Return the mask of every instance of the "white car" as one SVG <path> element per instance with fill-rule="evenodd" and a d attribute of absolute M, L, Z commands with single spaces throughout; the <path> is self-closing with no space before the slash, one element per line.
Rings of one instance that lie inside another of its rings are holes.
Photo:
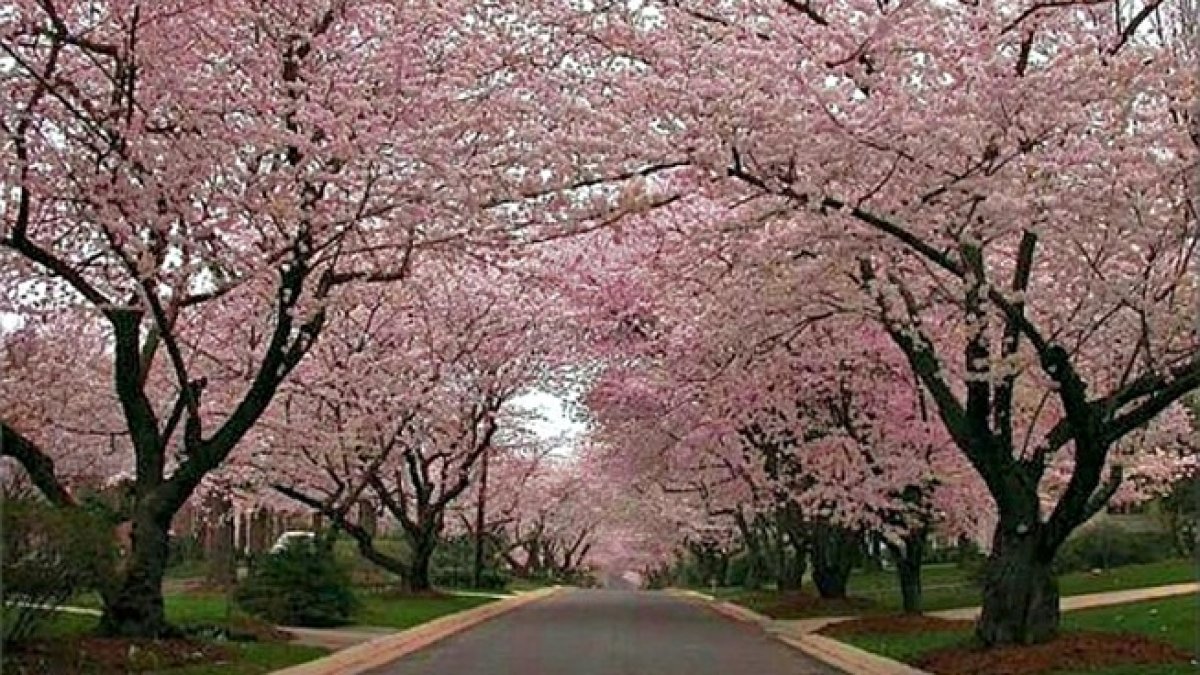
<path fill-rule="evenodd" d="M 275 554 L 283 551 L 297 542 L 304 541 L 315 543 L 316 537 L 316 533 L 309 531 L 286 531 L 280 535 L 271 548 L 270 553 Z"/>

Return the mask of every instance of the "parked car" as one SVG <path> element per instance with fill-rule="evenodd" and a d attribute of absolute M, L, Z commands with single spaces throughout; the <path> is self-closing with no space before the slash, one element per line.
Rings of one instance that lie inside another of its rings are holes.
<path fill-rule="evenodd" d="M 316 533 L 309 531 L 286 531 L 279 536 L 269 551 L 273 554 L 279 553 L 298 542 L 303 541 L 315 543 L 316 537 Z"/>

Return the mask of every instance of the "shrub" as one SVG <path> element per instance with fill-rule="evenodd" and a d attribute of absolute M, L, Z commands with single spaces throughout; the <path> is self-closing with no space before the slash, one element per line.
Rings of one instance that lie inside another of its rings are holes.
<path fill-rule="evenodd" d="M 78 593 L 98 589 L 109 579 L 116 557 L 116 546 L 112 528 L 103 520 L 80 508 L 58 508 L 32 496 L 6 496 L 0 519 L 3 549 L 0 553 L 2 561 L 0 594 L 3 610 L 3 642 L 7 644 L 27 638 L 60 606 Z"/>
<path fill-rule="evenodd" d="M 1185 478 L 1175 483 L 1170 492 L 1161 500 L 1162 514 L 1165 526 L 1172 536 L 1172 543 L 1177 553 L 1184 557 L 1194 557 L 1200 555 L 1200 473 Z"/>
<path fill-rule="evenodd" d="M 1174 551 L 1169 535 L 1156 532 L 1139 532 L 1131 531 L 1114 524 L 1102 523 L 1079 532 L 1062 546 L 1055 560 L 1055 570 L 1060 573 L 1096 569 L 1105 569 L 1127 565 L 1154 562 L 1171 557 Z"/>
<path fill-rule="evenodd" d="M 349 575 L 336 562 L 331 552 L 311 542 L 297 541 L 279 552 L 263 556 L 247 578 L 235 591 L 235 602 L 249 613 L 279 624 L 314 627 L 328 627 L 348 623 L 357 602 L 351 590 Z"/>
<path fill-rule="evenodd" d="M 473 586 L 473 569 L 459 566 L 435 567 L 431 573 L 431 580 L 434 586 L 448 588 L 457 588 Z M 501 590 L 508 586 L 510 578 L 502 571 L 493 567 L 485 567 L 482 571 L 479 587 L 480 590 Z"/>

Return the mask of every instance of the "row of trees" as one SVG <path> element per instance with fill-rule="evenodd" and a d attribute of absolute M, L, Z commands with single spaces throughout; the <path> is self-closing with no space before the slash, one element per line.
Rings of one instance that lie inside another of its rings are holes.
<path fill-rule="evenodd" d="M 349 505 L 366 497 L 394 516 L 418 553 L 495 446 L 522 444 L 501 434 L 504 405 L 549 363 L 600 372 L 591 404 L 600 420 L 606 503 L 622 504 L 602 556 L 628 563 L 661 547 L 628 531 L 642 505 L 690 502 L 647 497 L 648 488 L 699 495 L 667 520 L 699 524 L 724 511 L 753 535 L 764 513 L 795 549 L 794 526 L 879 529 L 898 545 L 927 524 L 991 523 L 980 636 L 988 645 L 1043 640 L 1057 628 L 1058 598 L 1050 563 L 1071 532 L 1114 498 L 1134 497 L 1175 470 L 1184 428 L 1178 401 L 1200 385 L 1195 172 L 1198 151 L 1195 28 L 1188 0 L 958 3 L 699 1 L 602 5 L 334 1 L 291 8 L 244 1 L 80 3 L 22 0 L 2 15 L 0 309 L 25 327 L 6 336 L 1 446 L 55 506 L 78 508 L 80 484 L 110 481 L 126 486 L 111 517 L 132 524 L 131 550 L 104 601 L 104 629 L 125 636 L 168 633 L 160 593 L 172 516 L 204 489 L 251 488 L 320 509 L 354 535 Z M 355 533 L 361 552 L 421 586 L 421 555 L 401 564 Z"/>

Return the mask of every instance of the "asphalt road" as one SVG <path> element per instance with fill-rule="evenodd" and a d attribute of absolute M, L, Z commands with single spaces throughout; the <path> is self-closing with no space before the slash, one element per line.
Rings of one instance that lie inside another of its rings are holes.
<path fill-rule="evenodd" d="M 376 671 L 372 675 L 779 675 L 833 675 L 837 673 L 762 633 L 759 628 L 730 620 L 699 604 L 661 593 L 606 590 L 569 590 L 515 610 L 410 655 Z"/>

